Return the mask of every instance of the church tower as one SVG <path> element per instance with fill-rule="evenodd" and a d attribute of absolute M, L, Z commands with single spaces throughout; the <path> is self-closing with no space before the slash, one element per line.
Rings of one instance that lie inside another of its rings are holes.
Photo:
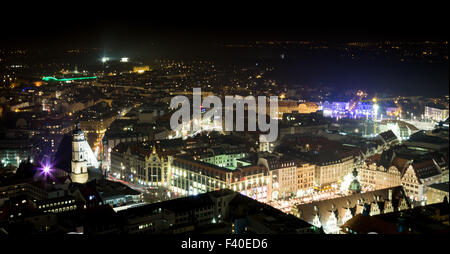
<path fill-rule="evenodd" d="M 85 141 L 84 132 L 81 130 L 79 122 L 76 128 L 73 132 L 72 138 L 72 153 L 71 172 L 71 176 L 72 182 L 81 183 L 86 183 L 88 179 L 88 172 L 87 165 L 88 163 L 87 152 L 84 146 Z"/>
<path fill-rule="evenodd" d="M 354 179 L 351 183 L 349 187 L 349 192 L 350 194 L 354 194 L 361 193 L 361 186 L 358 180 L 358 171 L 354 167 L 353 176 Z"/>

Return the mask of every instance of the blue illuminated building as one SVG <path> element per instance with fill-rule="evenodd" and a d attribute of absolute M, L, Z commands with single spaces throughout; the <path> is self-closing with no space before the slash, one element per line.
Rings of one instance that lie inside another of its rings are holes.
<path fill-rule="evenodd" d="M 369 102 L 360 102 L 356 104 L 352 109 L 349 102 L 324 102 L 321 106 L 324 116 L 328 117 L 351 118 L 374 118 L 374 112 L 373 103 Z"/>

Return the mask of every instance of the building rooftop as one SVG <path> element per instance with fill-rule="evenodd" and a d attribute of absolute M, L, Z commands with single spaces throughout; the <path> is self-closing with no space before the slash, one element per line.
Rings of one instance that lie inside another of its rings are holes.
<path fill-rule="evenodd" d="M 391 191 L 391 196 L 394 209 L 398 209 L 398 202 L 401 198 L 407 201 L 405 193 L 402 186 L 395 187 L 378 190 L 362 193 L 331 199 L 314 202 L 306 204 L 301 204 L 297 206 L 301 218 L 308 222 L 312 222 L 317 214 L 319 218 L 328 219 L 330 212 L 335 212 L 339 222 L 343 219 L 348 208 L 352 211 L 353 215 L 357 214 L 358 206 L 362 206 L 358 209 L 362 209 L 365 204 L 371 205 L 374 204 L 378 204 L 381 210 L 384 208 L 384 204 L 382 205 L 377 203 L 383 203 L 391 198 L 389 194 Z"/>
<path fill-rule="evenodd" d="M 449 192 L 449 182 L 444 182 L 446 183 L 438 183 L 430 185 L 429 188 L 431 188 L 447 192 Z"/>

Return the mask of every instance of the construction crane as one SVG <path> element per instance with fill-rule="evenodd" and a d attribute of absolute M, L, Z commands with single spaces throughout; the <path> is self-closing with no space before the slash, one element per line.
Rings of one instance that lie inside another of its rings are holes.
<path fill-rule="evenodd" d="M 373 132 L 374 134 L 378 133 L 376 131 L 377 123 L 376 125 L 377 121 L 378 109 L 379 107 L 377 101 L 378 103 L 377 97 L 372 98 L 373 106 L 374 114 L 373 112 L 374 118 L 373 117 L 374 124 L 374 128 Z"/>

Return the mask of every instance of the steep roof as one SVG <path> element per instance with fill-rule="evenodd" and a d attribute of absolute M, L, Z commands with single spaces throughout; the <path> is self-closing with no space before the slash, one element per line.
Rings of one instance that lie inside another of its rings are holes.
<path fill-rule="evenodd" d="M 353 210 L 352 212 L 361 211 L 363 204 L 378 205 L 378 202 L 384 202 L 389 200 L 389 191 L 392 190 L 392 200 L 407 199 L 402 186 L 398 186 L 396 187 L 389 188 L 368 192 L 355 194 L 343 197 L 332 199 L 319 201 L 306 204 L 301 204 L 296 207 L 301 214 L 301 218 L 310 223 L 312 223 L 316 214 L 323 220 L 327 220 L 331 212 L 335 211 L 338 219 L 340 222 L 344 217 L 346 212 L 349 208 Z M 398 202 L 394 202 L 394 209 L 398 209 Z M 382 210 L 384 207 L 378 207 Z"/>
<path fill-rule="evenodd" d="M 429 160 L 425 161 L 416 163 L 413 163 L 412 166 L 416 174 L 416 175 L 419 179 L 423 179 L 438 175 L 441 173 L 439 169 L 436 166 L 436 165 L 433 160 Z"/>
<path fill-rule="evenodd" d="M 357 232 L 360 234 L 366 234 L 371 232 L 375 232 L 379 234 L 400 234 L 398 231 L 396 226 L 390 223 L 384 221 L 379 218 L 372 216 L 365 216 L 362 214 L 358 214 L 352 218 L 345 223 L 342 227 L 344 231 L 348 233 Z M 351 232 L 347 231 L 346 228 L 353 230 Z"/>
<path fill-rule="evenodd" d="M 388 131 L 380 133 L 379 136 L 386 142 L 391 142 L 395 140 L 397 140 L 397 136 L 394 134 L 392 130 L 388 130 Z"/>

